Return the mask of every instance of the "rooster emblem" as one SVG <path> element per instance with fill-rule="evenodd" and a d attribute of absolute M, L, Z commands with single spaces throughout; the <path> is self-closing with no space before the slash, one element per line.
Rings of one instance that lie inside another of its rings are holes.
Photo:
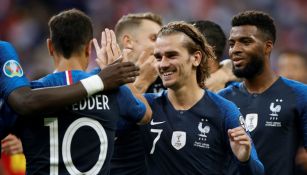
<path fill-rule="evenodd" d="M 270 109 L 272 113 L 269 115 L 274 116 L 278 116 L 278 114 L 277 113 L 281 111 L 281 105 L 276 105 L 276 107 L 274 102 L 273 101 L 270 105 Z M 282 102 L 282 99 L 276 99 L 276 102 Z"/>
<path fill-rule="evenodd" d="M 201 137 L 207 137 L 206 134 L 208 134 L 210 131 L 210 126 L 204 126 L 203 128 L 203 123 L 201 122 L 199 122 L 198 128 L 201 133 L 202 134 L 197 134 Z M 203 122 L 203 119 L 202 120 Z"/>

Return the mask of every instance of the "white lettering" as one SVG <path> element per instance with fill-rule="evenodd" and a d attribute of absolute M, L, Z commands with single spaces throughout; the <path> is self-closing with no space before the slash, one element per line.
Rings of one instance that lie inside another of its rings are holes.
<path fill-rule="evenodd" d="M 72 110 L 78 110 L 78 105 L 77 107 L 78 103 L 76 103 L 72 105 Z"/>
<path fill-rule="evenodd" d="M 103 105 L 104 109 L 108 109 L 109 110 L 110 109 L 108 105 L 108 97 L 105 95 L 103 95 Z"/>
<path fill-rule="evenodd" d="M 110 110 L 109 103 L 108 105 L 109 101 L 108 96 L 106 95 L 97 94 L 97 95 L 89 97 L 79 102 L 72 105 L 72 110 L 76 111 L 81 110 L 86 110 L 84 109 L 91 110 L 95 109 L 98 110 Z"/>
<path fill-rule="evenodd" d="M 102 102 L 98 100 L 100 99 L 98 97 L 102 98 L 101 97 L 101 95 L 96 95 L 96 99 L 95 97 L 96 101 L 97 109 L 102 110 L 103 109 L 101 105 L 102 105 Z"/>
<path fill-rule="evenodd" d="M 80 110 L 84 110 L 86 107 L 86 100 L 82 100 L 79 104 L 80 108 Z"/>
<path fill-rule="evenodd" d="M 88 109 L 90 110 L 94 109 L 96 102 L 95 104 L 95 100 L 93 96 L 92 96 L 88 98 Z"/>

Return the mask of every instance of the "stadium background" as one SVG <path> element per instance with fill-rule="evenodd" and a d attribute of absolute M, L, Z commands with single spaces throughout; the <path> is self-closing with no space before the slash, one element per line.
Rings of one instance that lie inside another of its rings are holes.
<path fill-rule="evenodd" d="M 277 30 L 277 42 L 272 57 L 272 63 L 283 49 L 291 49 L 305 51 L 307 50 L 307 13 L 305 12 L 307 8 L 307 0 L 252 0 L 248 1 L 236 0 L 140 0 L 0 0 L 0 39 L 10 41 L 16 47 L 25 70 L 27 76 L 31 79 L 35 79 L 47 73 L 52 72 L 53 68 L 52 61 L 47 52 L 46 41 L 48 34 L 48 29 L 47 22 L 52 15 L 62 10 L 72 8 L 78 8 L 85 12 L 92 18 L 94 25 L 94 35 L 99 38 L 101 30 L 107 27 L 112 29 L 117 21 L 121 16 L 129 13 L 150 11 L 159 14 L 163 17 L 164 23 L 175 20 L 197 20 L 204 19 L 211 20 L 221 25 L 228 36 L 230 28 L 230 21 L 232 16 L 243 10 L 261 10 L 266 12 L 273 16 L 276 22 Z M 13 158 L 18 162 L 13 163 L 15 168 L 23 169 L 22 166 L 15 166 L 24 160 Z M 92 60 L 90 67 L 96 66 Z M 227 58 L 227 53 L 224 57 Z"/>

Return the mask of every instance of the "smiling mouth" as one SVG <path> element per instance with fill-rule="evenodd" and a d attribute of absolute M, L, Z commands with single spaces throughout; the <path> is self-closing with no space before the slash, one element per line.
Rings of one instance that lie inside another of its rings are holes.
<path fill-rule="evenodd" d="M 237 59 L 239 60 L 234 60 L 233 62 L 234 66 L 237 66 L 235 67 L 242 65 L 242 64 L 244 60 L 242 59 Z"/>
<path fill-rule="evenodd" d="M 162 76 L 164 80 L 170 80 L 172 75 L 173 75 L 173 72 L 166 72 L 162 73 Z"/>

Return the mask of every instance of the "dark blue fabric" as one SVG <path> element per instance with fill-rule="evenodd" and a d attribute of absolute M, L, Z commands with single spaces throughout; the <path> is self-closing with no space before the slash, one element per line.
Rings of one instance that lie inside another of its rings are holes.
<path fill-rule="evenodd" d="M 259 156 L 259 158 L 264 165 L 266 174 L 273 175 L 285 175 L 294 174 L 295 158 L 296 152 L 300 142 L 304 142 L 305 148 L 307 145 L 307 105 L 307 86 L 301 83 L 280 77 L 274 84 L 261 94 L 250 94 L 246 89 L 242 83 L 230 86 L 218 93 L 220 95 L 233 102 L 238 106 L 246 121 L 247 129 L 249 130 Z"/>
<path fill-rule="evenodd" d="M 223 174 L 225 169 L 227 169 L 231 166 L 235 166 L 237 171 L 241 171 L 250 175 L 255 174 L 263 174 L 263 166 L 257 157 L 256 151 L 253 149 L 250 160 L 246 166 L 238 162 L 232 164 L 229 158 L 234 156 L 230 147 L 227 130 L 232 128 L 240 126 L 239 117 L 241 114 L 235 105 L 229 101 L 213 93 L 206 91 L 203 97 L 192 107 L 188 110 L 176 110 L 167 98 L 167 90 L 159 94 L 144 94 L 150 105 L 153 112 L 153 117 L 151 123 L 141 127 L 144 141 L 146 158 L 148 162 L 148 174 L 153 175 L 164 174 L 162 175 L 199 174 L 205 175 L 210 174 Z"/>
<path fill-rule="evenodd" d="M 117 121 L 122 117 L 135 122 L 140 120 L 145 115 L 145 105 L 135 98 L 127 88 L 123 86 L 113 91 L 98 93 L 72 105 L 67 107 L 60 111 L 53 114 L 43 114 L 35 117 L 35 121 L 23 118 L 18 119 L 17 124 L 18 129 L 17 133 L 20 137 L 23 143 L 24 151 L 27 161 L 27 174 L 40 174 L 45 175 L 50 174 L 50 153 L 51 149 L 58 149 L 52 155 L 52 157 L 58 156 L 59 163 L 52 166 L 58 168 L 59 175 L 70 174 L 68 170 L 74 167 L 81 172 L 87 172 L 92 169 L 96 171 L 86 174 L 109 174 L 110 168 L 110 161 L 113 150 L 116 125 Z M 65 71 L 48 75 L 47 76 L 31 83 L 33 88 L 39 88 L 53 86 L 62 86 L 67 84 Z M 91 75 L 81 71 L 71 71 L 73 82 L 76 82 Z M 65 161 L 70 155 L 71 155 L 72 162 Z M 102 167 L 96 165 L 97 162 L 103 162 Z M 58 137 L 53 136 L 58 134 Z"/>

